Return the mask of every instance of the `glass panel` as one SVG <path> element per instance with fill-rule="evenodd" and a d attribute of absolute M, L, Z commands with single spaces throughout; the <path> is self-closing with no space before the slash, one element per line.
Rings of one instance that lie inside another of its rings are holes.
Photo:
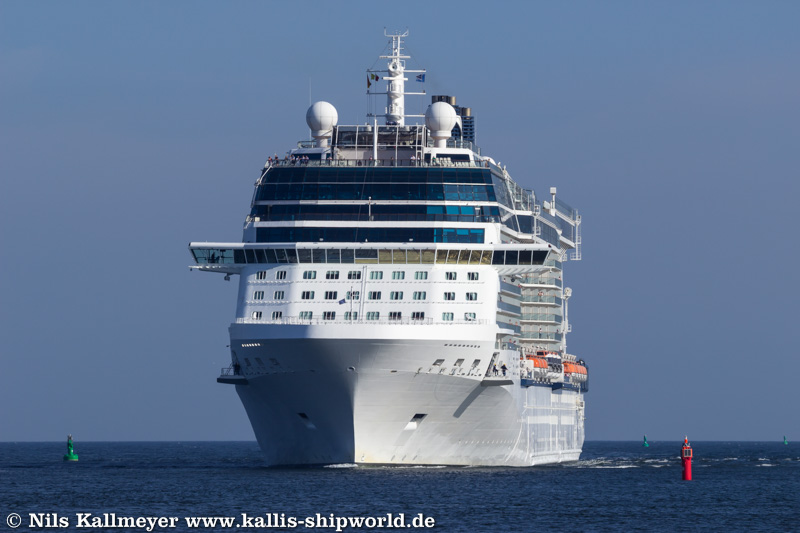
<path fill-rule="evenodd" d="M 285 249 L 287 257 L 289 263 L 297 263 L 298 261 L 297 256 L 296 249 Z"/>
<path fill-rule="evenodd" d="M 266 258 L 265 251 L 264 249 L 258 249 L 256 250 L 255 251 L 256 259 L 258 263 L 266 263 L 268 262 Z"/>
<path fill-rule="evenodd" d="M 391 250 L 379 250 L 378 253 L 378 262 L 382 264 L 386 263 L 391 265 L 392 261 L 392 257 Z"/>
<path fill-rule="evenodd" d="M 518 251 L 506 251 L 505 258 L 505 264 L 508 265 L 514 265 L 518 264 Z"/>
<path fill-rule="evenodd" d="M 392 262 L 395 264 L 406 264 L 406 250 L 392 250 L 392 257 L 393 255 Z"/>
<path fill-rule="evenodd" d="M 314 249 L 316 250 L 312 250 L 312 262 L 315 263 L 324 263 L 326 258 L 325 255 L 326 250 L 324 249 Z"/>
<path fill-rule="evenodd" d="M 345 249 L 341 250 L 341 263 L 354 263 L 354 250 L 352 249 Z"/>
<path fill-rule="evenodd" d="M 423 250 L 421 256 L 421 264 L 433 264 L 435 261 L 435 250 Z"/>
<path fill-rule="evenodd" d="M 461 264 L 469 264 L 470 254 L 471 256 L 471 251 L 469 250 L 461 250 L 460 253 L 458 263 Z"/>
<path fill-rule="evenodd" d="M 420 262 L 420 250 L 408 250 L 407 253 L 407 263 L 412 264 L 419 264 Z"/>
<path fill-rule="evenodd" d="M 450 264 L 457 264 L 458 260 L 459 252 L 459 250 L 449 250 L 448 252 L 448 256 L 447 263 Z"/>
<path fill-rule="evenodd" d="M 302 263 L 310 263 L 311 261 L 311 250 L 309 249 L 297 249 L 297 253 L 299 258 L 299 262 Z"/>
<path fill-rule="evenodd" d="M 327 262 L 330 263 L 340 263 L 340 250 L 338 249 L 328 249 L 327 254 Z"/>
<path fill-rule="evenodd" d="M 245 249 L 245 254 L 247 262 L 247 263 L 252 264 L 256 263 L 255 253 L 254 250 L 250 249 Z"/>
<path fill-rule="evenodd" d="M 469 263 L 472 264 L 480 264 L 482 252 L 479 250 L 474 250 L 470 252 L 470 258 Z"/>
<path fill-rule="evenodd" d="M 531 260 L 532 252 L 529 250 L 521 250 L 519 253 L 519 264 L 525 265 L 529 265 L 531 264 Z"/>
<path fill-rule="evenodd" d="M 485 265 L 492 264 L 492 258 L 493 252 L 491 251 L 484 251 L 482 252 L 481 263 Z"/>
<path fill-rule="evenodd" d="M 377 257 L 377 250 L 356 250 L 355 257 L 355 263 L 360 264 L 375 264 L 378 262 Z"/>
<path fill-rule="evenodd" d="M 436 253 L 436 262 L 438 263 L 442 263 L 442 264 L 447 262 L 447 257 L 448 251 L 446 250 L 438 250 Z"/>
<path fill-rule="evenodd" d="M 191 251 L 195 259 L 198 264 L 207 264 L 209 261 L 209 254 L 210 256 L 209 250 L 201 249 L 192 249 Z"/>
<path fill-rule="evenodd" d="M 276 255 L 275 249 L 266 249 L 265 252 L 268 264 L 269 263 L 277 263 L 278 261 Z"/>
<path fill-rule="evenodd" d="M 503 251 L 495 251 L 493 255 L 493 259 L 492 264 L 497 265 L 503 265 L 504 263 L 504 255 L 505 255 Z"/>

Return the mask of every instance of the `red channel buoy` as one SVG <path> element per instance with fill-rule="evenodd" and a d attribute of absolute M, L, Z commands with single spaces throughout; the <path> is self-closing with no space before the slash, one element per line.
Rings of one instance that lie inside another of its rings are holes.
<path fill-rule="evenodd" d="M 682 480 L 692 480 L 692 449 L 688 441 L 688 437 L 686 436 L 683 444 L 681 452 L 682 466 Z"/>

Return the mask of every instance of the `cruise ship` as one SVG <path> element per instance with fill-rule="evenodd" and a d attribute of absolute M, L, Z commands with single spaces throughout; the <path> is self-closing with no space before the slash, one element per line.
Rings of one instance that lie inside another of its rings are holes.
<path fill-rule="evenodd" d="M 363 125 L 339 125 L 337 108 L 323 100 L 312 104 L 305 115 L 313 140 L 299 142 L 282 156 L 269 157 L 258 178 L 240 242 L 191 242 L 195 270 L 239 277 L 238 302 L 230 333 L 230 361 L 216 381 L 234 386 L 269 465 L 361 464 L 526 466 L 578 460 L 584 440 L 584 397 L 588 390 L 587 364 L 566 350 L 570 289 L 564 286 L 564 262 L 581 259 L 581 217 L 551 187 L 544 197 L 515 183 L 505 166 L 475 146 L 472 110 L 456 106 L 453 97 L 433 96 L 424 113 L 406 114 L 406 97 L 424 98 L 425 69 L 408 69 L 404 33 L 390 33 L 379 69 L 367 70 L 368 98 L 386 100 L 383 113 L 370 113 Z"/>

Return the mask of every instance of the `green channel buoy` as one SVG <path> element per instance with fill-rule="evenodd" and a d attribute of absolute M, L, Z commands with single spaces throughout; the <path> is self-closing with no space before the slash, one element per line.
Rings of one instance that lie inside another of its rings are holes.
<path fill-rule="evenodd" d="M 645 447 L 649 447 L 649 443 L 647 442 L 647 438 L 645 434 L 644 436 L 644 440 L 642 446 Z"/>
<path fill-rule="evenodd" d="M 63 457 L 63 461 L 78 461 L 78 455 L 74 453 L 73 446 L 73 442 L 72 435 L 68 435 L 67 448 L 67 453 Z"/>
<path fill-rule="evenodd" d="M 787 440 L 786 436 L 784 436 L 784 445 L 788 445 L 789 444 Z"/>

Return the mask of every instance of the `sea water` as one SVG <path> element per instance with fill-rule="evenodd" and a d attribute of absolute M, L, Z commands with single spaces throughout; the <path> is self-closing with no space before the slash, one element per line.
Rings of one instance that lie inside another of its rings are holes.
<path fill-rule="evenodd" d="M 800 531 L 800 446 L 794 444 L 739 442 L 694 442 L 693 481 L 681 481 L 680 440 L 673 442 L 651 441 L 649 449 L 636 442 L 587 442 L 579 462 L 529 468 L 389 467 L 342 465 L 308 468 L 267 468 L 255 442 L 75 442 L 79 463 L 63 463 L 65 443 L 0 443 L 0 531 L 11 531 L 6 521 L 20 515 L 18 531 L 173 531 L 270 531 L 336 531 L 335 519 L 373 517 L 372 526 L 383 516 L 383 528 L 346 525 L 345 531 L 384 531 L 401 516 L 411 532 L 434 524 L 433 531 L 624 531 L 633 530 Z M 154 526 L 106 521 L 121 517 L 175 518 Z M 234 517 L 231 528 L 221 523 L 191 526 L 186 518 Z"/>

